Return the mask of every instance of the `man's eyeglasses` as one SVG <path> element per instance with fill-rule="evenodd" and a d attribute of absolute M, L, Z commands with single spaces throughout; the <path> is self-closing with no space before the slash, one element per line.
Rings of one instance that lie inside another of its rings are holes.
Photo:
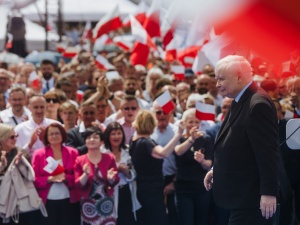
<path fill-rule="evenodd" d="M 94 115 L 96 113 L 93 111 L 87 111 L 83 112 L 84 117 L 85 116 L 90 115 Z"/>
<path fill-rule="evenodd" d="M 156 111 L 156 113 L 155 111 L 156 115 L 161 116 L 159 115 L 165 114 L 163 115 L 168 115 L 163 111 Z"/>
<path fill-rule="evenodd" d="M 123 108 L 125 111 L 129 111 L 129 110 L 133 111 L 137 110 L 137 107 L 125 107 Z"/>
<path fill-rule="evenodd" d="M 54 103 L 59 103 L 59 100 L 56 98 L 46 98 L 46 102 L 49 103 L 52 101 Z"/>
<path fill-rule="evenodd" d="M 13 140 L 17 138 L 18 136 L 18 134 L 13 134 L 15 135 L 12 135 L 8 138 L 12 140 Z"/>

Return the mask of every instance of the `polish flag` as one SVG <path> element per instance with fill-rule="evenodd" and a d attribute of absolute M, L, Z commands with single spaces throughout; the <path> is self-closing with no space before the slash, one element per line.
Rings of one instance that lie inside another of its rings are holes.
<path fill-rule="evenodd" d="M 177 59 L 177 49 L 178 47 L 176 39 L 173 39 L 167 46 L 166 48 L 165 55 L 164 59 L 167 61 L 171 62 Z"/>
<path fill-rule="evenodd" d="M 7 35 L 8 39 L 6 44 L 5 47 L 7 49 L 11 49 L 12 48 L 13 36 L 11 33 L 7 33 Z"/>
<path fill-rule="evenodd" d="M 101 55 L 97 55 L 96 59 L 95 60 L 95 64 L 99 69 L 106 70 L 115 69 L 115 67 L 111 64 L 109 62 L 105 57 Z"/>
<path fill-rule="evenodd" d="M 78 53 L 78 49 L 74 47 L 67 47 L 63 53 L 62 54 L 63 57 L 67 58 L 71 58 L 75 57 Z"/>
<path fill-rule="evenodd" d="M 122 27 L 122 23 L 120 17 L 119 9 L 117 4 L 116 6 L 112 11 L 107 14 L 98 22 L 96 26 L 93 30 L 93 38 L 96 39 L 103 35 L 119 28 Z"/>
<path fill-rule="evenodd" d="M 64 53 L 66 51 L 67 45 L 64 43 L 57 43 L 56 46 L 57 52 L 62 53 Z"/>
<path fill-rule="evenodd" d="M 138 20 L 140 24 L 143 24 L 145 20 L 146 16 L 147 6 L 144 1 L 142 1 L 138 4 L 137 9 L 134 15 L 133 16 Z M 123 26 L 128 27 L 130 26 L 130 17 L 128 16 L 123 22 Z"/>
<path fill-rule="evenodd" d="M 197 57 L 195 59 L 193 64 L 192 69 L 195 74 L 201 74 L 202 72 L 202 68 L 207 64 L 211 64 L 211 63 L 205 55 L 203 51 L 199 50 L 201 51 L 198 51 Z"/>
<path fill-rule="evenodd" d="M 285 61 L 287 62 L 283 62 L 282 65 L 281 76 L 284 77 L 288 77 L 296 75 L 297 71 L 296 73 L 296 65 L 290 61 Z"/>
<path fill-rule="evenodd" d="M 36 72 L 35 70 L 30 73 L 28 82 L 32 85 L 33 89 L 37 90 L 38 88 L 39 90 L 40 85 L 40 81 L 39 77 Z"/>
<path fill-rule="evenodd" d="M 57 162 L 53 157 L 50 156 L 46 158 L 47 164 L 43 169 L 47 172 L 53 176 L 60 174 L 64 172 L 64 167 Z"/>
<path fill-rule="evenodd" d="M 152 0 L 152 2 L 149 10 L 146 15 L 145 22 L 144 20 L 143 26 L 150 36 L 151 38 L 154 37 L 160 37 L 160 4 L 161 0 Z"/>
<path fill-rule="evenodd" d="M 92 37 L 92 26 L 90 21 L 87 21 L 85 26 L 82 37 L 85 39 L 91 39 Z"/>
<path fill-rule="evenodd" d="M 213 66 L 215 66 L 218 61 L 228 55 L 235 55 L 236 53 L 237 48 L 237 44 L 233 39 L 228 37 L 225 32 L 223 34 L 219 36 L 213 40 L 204 45 L 201 50 L 204 54 L 207 59 L 208 59 Z"/>
<path fill-rule="evenodd" d="M 157 96 L 156 100 L 158 104 L 162 109 L 164 112 L 164 113 L 168 114 L 173 111 L 176 107 L 175 104 L 172 99 L 169 91 L 168 90 L 166 91 L 158 97 Z"/>
<path fill-rule="evenodd" d="M 152 40 L 148 33 L 147 32 L 139 22 L 131 15 L 130 17 L 131 23 L 131 27 L 132 35 L 136 38 L 136 42 L 137 41 L 154 49 L 157 50 L 157 48 L 155 44 Z"/>
<path fill-rule="evenodd" d="M 174 75 L 175 80 L 184 80 L 185 76 L 184 77 L 185 67 L 181 65 L 171 65 L 170 70 L 171 68 L 171 71 Z"/>
<path fill-rule="evenodd" d="M 148 65 L 147 64 L 149 53 L 150 51 L 148 46 L 137 41 L 136 41 L 133 47 L 133 49 L 130 57 L 130 61 L 132 65 L 136 65 L 140 64 L 144 66 Z"/>
<path fill-rule="evenodd" d="M 191 68 L 194 62 L 199 50 L 203 47 L 201 46 L 190 46 L 190 47 L 180 50 L 177 55 L 179 61 L 187 68 Z"/>
<path fill-rule="evenodd" d="M 174 36 L 174 34 L 176 23 L 176 16 L 178 16 L 177 9 L 180 7 L 176 7 L 176 5 L 174 2 L 168 9 L 162 21 L 161 28 L 161 35 L 164 47 L 165 47 L 170 43 Z"/>
<path fill-rule="evenodd" d="M 215 121 L 215 107 L 213 105 L 205 104 L 200 102 L 196 102 L 196 117 L 200 120 L 208 120 Z"/>
<path fill-rule="evenodd" d="M 118 36 L 113 38 L 113 42 L 119 47 L 126 51 L 130 51 L 132 49 L 133 45 L 133 43 L 129 41 L 123 36 Z"/>

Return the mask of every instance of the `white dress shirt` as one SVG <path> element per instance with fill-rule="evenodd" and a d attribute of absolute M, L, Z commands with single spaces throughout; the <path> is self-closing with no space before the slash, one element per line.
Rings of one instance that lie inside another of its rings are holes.
<path fill-rule="evenodd" d="M 24 111 L 21 117 L 18 117 L 14 115 L 11 107 L 9 108 L 4 110 L 0 112 L 0 118 L 2 122 L 3 123 L 14 127 L 30 118 L 31 116 L 31 111 L 25 107 L 24 106 Z"/>
<path fill-rule="evenodd" d="M 34 151 L 40 148 L 43 148 L 44 146 L 43 142 L 38 138 L 36 142 L 35 142 L 30 150 L 28 147 L 29 142 L 30 144 L 31 137 L 36 128 L 43 126 L 46 127 L 50 124 L 53 123 L 59 123 L 58 121 L 46 118 L 45 117 L 43 121 L 41 124 L 37 125 L 31 117 L 29 120 L 22 123 L 15 127 L 15 131 L 18 135 L 16 146 L 26 150 L 30 156 L 31 157 Z"/>

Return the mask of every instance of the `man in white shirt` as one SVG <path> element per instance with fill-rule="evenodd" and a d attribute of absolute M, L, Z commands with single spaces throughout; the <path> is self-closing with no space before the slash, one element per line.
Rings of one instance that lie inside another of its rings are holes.
<path fill-rule="evenodd" d="M 15 127 L 15 131 L 18 135 L 16 146 L 26 150 L 31 157 L 35 149 L 43 148 L 44 146 L 43 142 L 42 142 L 45 129 L 49 124 L 54 123 L 58 123 L 58 121 L 46 118 L 45 119 L 46 105 L 46 101 L 43 95 L 33 95 L 29 101 L 29 110 L 30 108 L 32 118 L 22 123 Z"/>
<path fill-rule="evenodd" d="M 0 112 L 0 119 L 2 123 L 10 125 L 14 127 L 23 122 L 29 119 L 31 112 L 25 107 L 26 99 L 26 93 L 24 89 L 20 87 L 13 87 L 10 89 L 9 98 L 8 100 L 11 107 Z"/>

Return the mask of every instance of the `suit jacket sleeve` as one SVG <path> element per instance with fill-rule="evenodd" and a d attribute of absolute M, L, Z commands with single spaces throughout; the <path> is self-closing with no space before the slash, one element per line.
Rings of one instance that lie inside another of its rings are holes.
<path fill-rule="evenodd" d="M 66 143 L 66 145 L 77 149 L 79 153 L 79 155 L 82 155 L 87 153 L 87 146 L 86 148 L 85 144 L 80 143 L 78 138 L 79 132 L 78 134 L 73 131 L 75 130 L 71 130 L 67 132 L 67 136 L 68 136 Z"/>
<path fill-rule="evenodd" d="M 264 102 L 260 102 L 255 104 L 250 107 L 250 113 L 247 132 L 250 144 L 251 143 L 258 166 L 260 181 L 260 194 L 265 195 L 278 196 L 278 171 L 279 151 L 277 139 L 277 117 L 271 102 L 267 100 Z"/>

